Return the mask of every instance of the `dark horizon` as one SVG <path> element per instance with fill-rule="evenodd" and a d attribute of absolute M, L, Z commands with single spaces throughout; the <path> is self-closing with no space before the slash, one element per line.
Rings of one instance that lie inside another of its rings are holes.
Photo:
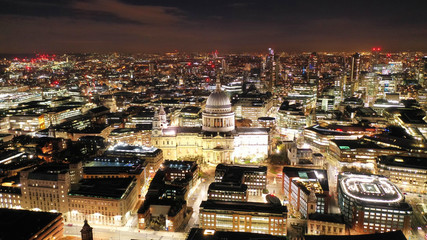
<path fill-rule="evenodd" d="M 0 52 L 13 54 L 35 52 L 63 53 L 68 52 L 120 52 L 124 53 L 155 52 L 170 52 L 176 49 L 182 52 L 210 52 L 216 50 L 229 53 L 242 52 L 264 52 L 270 47 L 279 52 L 301 52 L 318 51 L 349 52 L 368 51 L 376 45 L 389 52 L 412 51 L 427 51 L 427 19 L 423 13 L 427 6 L 427 1 L 362 1 L 352 4 L 332 0 L 296 2 L 286 1 L 230 1 L 203 2 L 192 0 L 175 1 L 171 0 L 156 1 L 118 0 L 69 0 L 50 1 L 46 0 L 0 0 L 0 28 L 2 32 L 0 39 Z"/>

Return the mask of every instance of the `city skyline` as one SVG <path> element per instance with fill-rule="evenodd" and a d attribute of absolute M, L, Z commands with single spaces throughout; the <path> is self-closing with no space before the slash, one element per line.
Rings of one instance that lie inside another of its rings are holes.
<path fill-rule="evenodd" d="M 0 39 L 0 53 L 22 53 L 45 52 L 49 53 L 80 52 L 121 52 L 125 53 L 183 51 L 212 51 L 216 49 L 221 52 L 259 52 L 268 47 L 272 47 L 279 51 L 367 51 L 374 46 L 380 46 L 386 51 L 426 51 L 427 47 L 424 43 L 427 36 L 427 21 L 422 12 L 427 5 L 426 1 L 413 1 L 402 4 L 398 2 L 362 2 L 349 6 L 344 2 L 326 1 L 320 2 L 310 1 L 302 3 L 279 1 L 275 2 L 245 1 L 202 3 L 195 1 L 134 1 L 130 0 L 84 1 L 6 1 L 1 2 L 0 14 L 2 35 Z"/>
<path fill-rule="evenodd" d="M 0 0 L 0 220 L 0 239 L 88 240 L 99 239 L 203 240 L 222 239 L 337 240 L 360 239 L 427 240 L 427 20 L 425 14 L 427 0 L 391 1 L 338 1 L 240 0 L 234 1 L 152 0 Z"/>

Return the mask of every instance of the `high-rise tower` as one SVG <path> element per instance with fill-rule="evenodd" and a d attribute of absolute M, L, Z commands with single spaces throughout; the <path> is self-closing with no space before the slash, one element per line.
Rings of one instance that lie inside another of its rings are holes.
<path fill-rule="evenodd" d="M 360 54 L 358 53 L 354 53 L 356 54 L 352 55 L 351 62 L 350 82 L 351 91 L 351 95 L 355 95 L 353 94 L 358 90 L 359 84 L 360 65 Z"/>

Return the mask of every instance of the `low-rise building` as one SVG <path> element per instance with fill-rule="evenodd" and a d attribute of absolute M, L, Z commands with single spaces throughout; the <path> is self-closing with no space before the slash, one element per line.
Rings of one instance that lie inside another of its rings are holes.
<path fill-rule="evenodd" d="M 68 194 L 68 201 L 69 199 L 67 215 L 69 222 L 81 222 L 87 220 L 94 224 L 102 225 L 121 226 L 125 225 L 131 216 L 131 214 L 135 207 L 138 199 L 136 187 L 137 183 L 135 178 L 99 178 L 97 179 L 84 179 L 80 181 L 78 188 L 71 190 Z"/>
<path fill-rule="evenodd" d="M 246 184 L 242 184 L 236 185 L 232 183 L 213 182 L 209 185 L 208 192 L 208 200 L 232 201 L 242 202 L 246 202 L 248 199 L 248 188 Z"/>
<path fill-rule="evenodd" d="M 307 223 L 307 235 L 347 235 L 345 222 L 342 215 L 334 214 L 327 214 L 313 213 L 308 216 Z"/>
<path fill-rule="evenodd" d="M 294 211 L 299 212 L 303 217 L 307 218 L 310 213 L 328 213 L 329 197 L 329 186 L 327 176 L 327 171 L 322 169 L 297 168 L 293 167 L 283 167 L 283 188 L 285 197 Z"/>
<path fill-rule="evenodd" d="M 34 132 L 40 130 L 42 130 L 46 128 L 45 119 L 43 114 L 30 114 L 26 115 L 18 115 L 10 116 L 9 119 L 10 129 L 13 130 L 20 130 L 28 132 Z"/>
<path fill-rule="evenodd" d="M 87 179 L 102 178 L 111 178 L 109 179 L 118 178 L 127 178 L 134 177 L 136 180 L 136 188 L 138 192 L 138 196 L 141 197 L 141 188 L 143 187 L 148 176 L 146 168 L 147 163 L 144 161 L 141 163 L 125 163 L 121 162 L 99 161 L 90 161 L 85 164 L 83 168 L 83 178 Z"/>
<path fill-rule="evenodd" d="M 21 203 L 23 209 L 43 211 L 47 211 L 65 213 L 68 207 L 67 194 L 70 189 L 71 185 L 69 171 L 69 166 L 65 164 L 45 164 L 40 166 L 26 170 L 20 172 L 20 180 L 22 197 Z"/>
<path fill-rule="evenodd" d="M 377 164 L 378 174 L 386 176 L 392 182 L 398 186 L 402 191 L 423 194 L 427 193 L 427 156 L 421 155 L 413 155 L 403 155 L 383 156 L 379 156 Z"/>
<path fill-rule="evenodd" d="M 389 146 L 389 147 L 380 145 L 372 140 L 363 138 L 364 139 L 350 140 L 332 140 L 329 146 L 329 152 L 331 156 L 338 160 L 340 168 L 344 166 L 350 167 L 354 165 L 361 166 L 368 169 L 374 170 L 376 164 L 376 160 L 378 156 L 385 155 L 391 155 L 400 154 L 406 151 L 402 149 L 398 148 Z"/>
<path fill-rule="evenodd" d="M 183 224 L 187 214 L 191 214 L 192 212 L 188 212 L 186 202 L 169 199 L 160 199 L 151 199 L 148 201 L 146 200 L 143 205 L 138 212 L 138 225 L 139 229 L 151 228 L 155 230 L 162 230 L 174 232 L 178 230 Z"/>
<path fill-rule="evenodd" d="M 286 206 L 277 205 L 268 203 L 248 202 L 210 201 L 203 201 L 200 206 L 199 214 L 200 224 L 200 228 L 223 231 L 244 232 L 258 233 L 276 235 L 282 236 L 286 235 L 287 211 Z"/>
<path fill-rule="evenodd" d="M 222 164 L 218 164 L 215 171 L 215 182 L 219 182 L 232 184 L 237 186 L 238 185 L 243 184 L 247 185 L 249 195 L 261 195 L 263 190 L 266 189 L 267 183 L 267 166 L 243 165 L 238 165 Z"/>
<path fill-rule="evenodd" d="M 114 161 L 114 159 L 122 158 L 126 158 L 129 160 L 126 162 L 135 162 L 142 163 L 142 161 L 146 161 L 147 163 L 148 172 L 150 176 L 154 176 L 155 172 L 160 168 L 160 166 L 163 162 L 163 154 L 162 150 L 155 147 L 151 147 L 136 145 L 130 145 L 122 143 L 117 144 L 109 147 L 101 157 L 95 159 L 102 161 L 102 159 L 110 159 L 110 161 Z"/>

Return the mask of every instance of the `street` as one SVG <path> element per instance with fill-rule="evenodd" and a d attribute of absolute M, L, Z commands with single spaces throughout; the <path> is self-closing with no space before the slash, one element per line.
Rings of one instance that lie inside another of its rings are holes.
<path fill-rule="evenodd" d="M 134 228 L 122 227 L 107 227 L 93 226 L 93 235 L 95 240 L 128 240 L 132 239 L 139 240 L 139 239 L 166 240 L 170 239 L 177 240 L 184 240 L 186 237 L 186 233 L 174 232 L 168 232 L 148 230 L 138 230 Z M 64 228 L 64 235 L 69 236 L 81 236 L 80 231 L 83 225 L 75 225 L 71 226 L 65 225 Z"/>

